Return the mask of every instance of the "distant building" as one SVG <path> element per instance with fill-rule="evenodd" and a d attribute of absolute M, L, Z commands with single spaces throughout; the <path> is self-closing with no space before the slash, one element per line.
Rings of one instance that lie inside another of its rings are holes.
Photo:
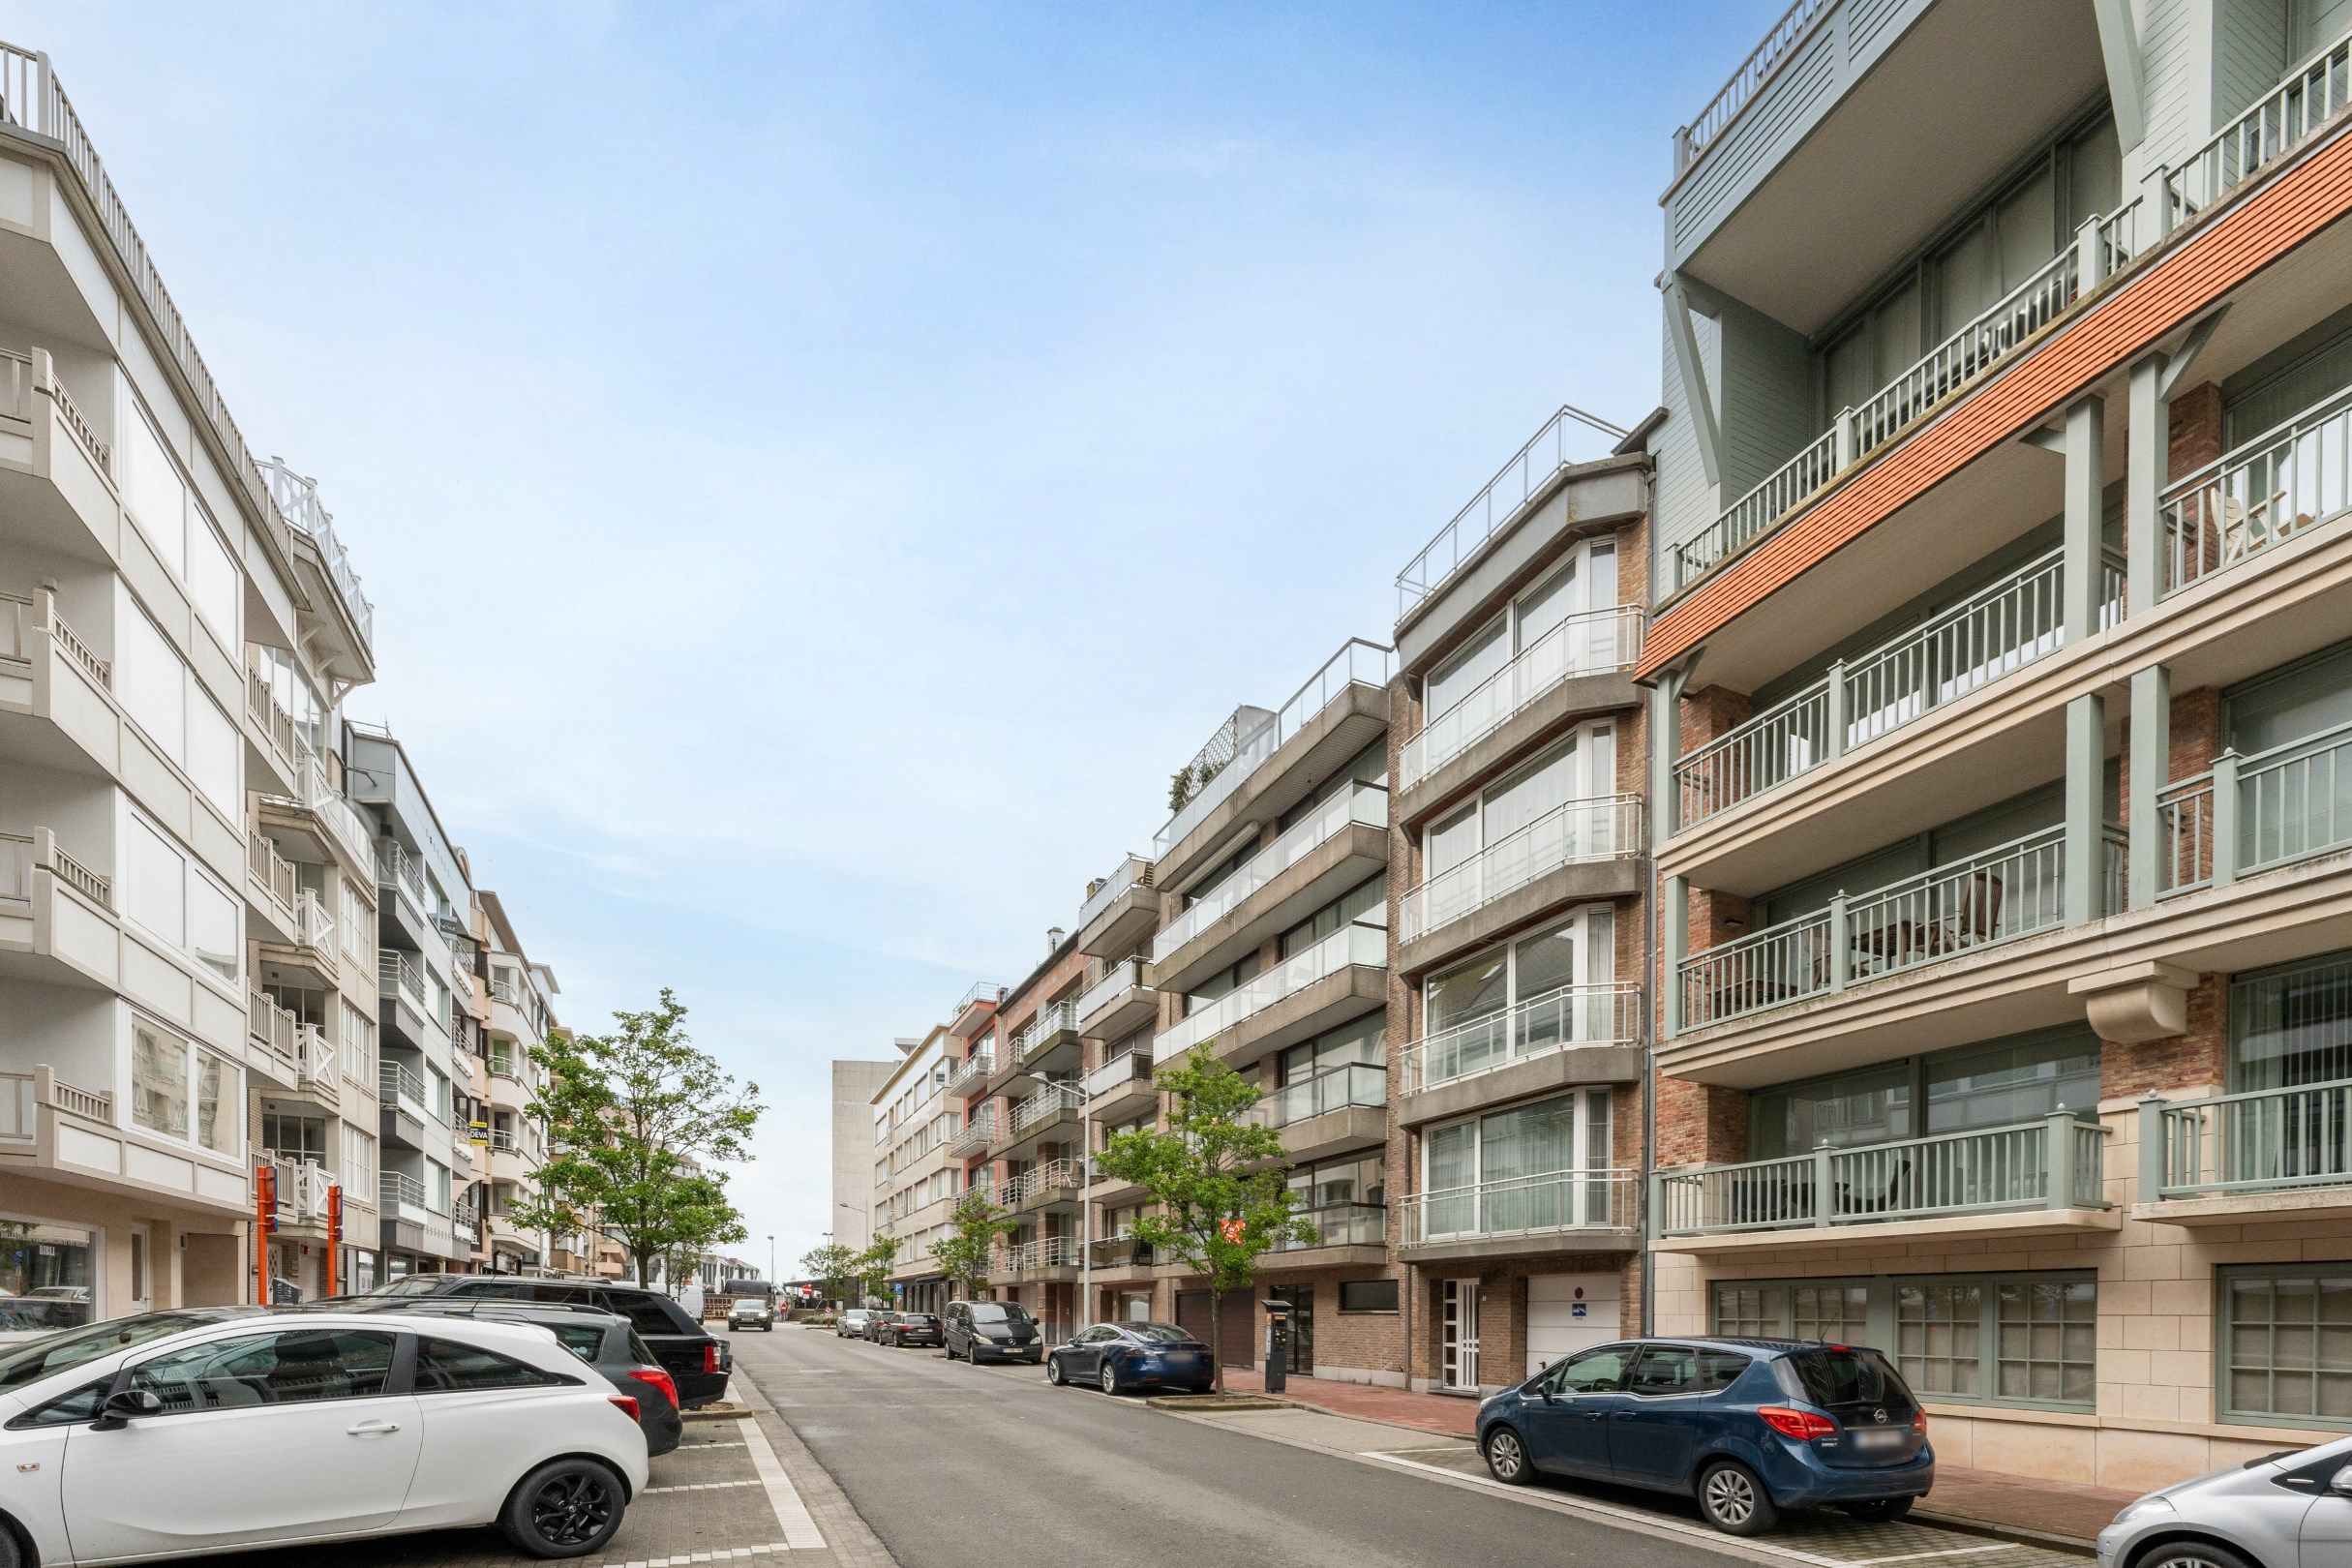
<path fill-rule="evenodd" d="M 874 1210 L 881 1184 L 875 1170 L 875 1131 L 872 1101 L 902 1064 L 897 1057 L 888 1060 L 834 1060 L 831 1101 L 832 1204 L 828 1229 L 835 1242 L 855 1251 L 863 1250 L 871 1241 Z M 902 1053 L 912 1048 L 914 1041 L 899 1042 Z"/>

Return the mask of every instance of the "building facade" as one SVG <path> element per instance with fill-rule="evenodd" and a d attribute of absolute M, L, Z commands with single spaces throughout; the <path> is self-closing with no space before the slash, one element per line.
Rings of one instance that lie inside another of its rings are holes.
<path fill-rule="evenodd" d="M 2352 1428 L 2352 1115 L 2351 817 L 2341 793 L 2352 677 L 2343 467 L 2352 372 L 2352 143 L 2344 109 L 2352 12 L 2276 0 L 2028 4 L 1832 0 L 1773 34 L 1678 139 L 1665 211 L 1665 419 L 1656 432 L 1655 605 L 1637 674 L 1653 687 L 1654 846 L 1661 902 L 1652 1233 L 1658 1328 L 1848 1338 L 1885 1346 L 1923 1397 L 1947 1462 L 2126 1488 L 2151 1486 Z"/>
<path fill-rule="evenodd" d="M 939 1312 L 945 1306 L 950 1288 L 930 1251 L 934 1243 L 952 1233 L 948 1221 L 960 1191 L 963 1172 L 947 1156 L 956 1122 L 943 1095 L 950 1070 L 948 1025 L 939 1025 L 918 1040 L 906 1040 L 904 1056 L 873 1097 L 875 1235 L 889 1237 L 896 1246 L 887 1295 L 906 1311 Z"/>
<path fill-rule="evenodd" d="M 832 1212 L 829 1230 L 831 1240 L 857 1253 L 871 1242 L 883 1184 L 878 1168 L 874 1101 L 882 1086 L 902 1064 L 896 1055 L 890 1060 L 835 1060 L 830 1065 L 831 1107 Z"/>

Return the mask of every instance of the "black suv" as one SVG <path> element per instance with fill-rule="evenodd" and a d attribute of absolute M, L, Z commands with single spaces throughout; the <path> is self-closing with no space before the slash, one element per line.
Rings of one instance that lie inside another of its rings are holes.
<path fill-rule="evenodd" d="M 1034 1320 L 1020 1304 L 988 1301 L 977 1302 L 957 1300 L 950 1303 L 945 1317 L 943 1346 L 950 1361 L 961 1358 L 975 1365 L 989 1359 L 1021 1360 L 1034 1366 L 1042 1363 L 1042 1338 Z"/>
<path fill-rule="evenodd" d="M 625 1317 L 674 1378 L 682 1409 L 694 1409 L 721 1398 L 733 1366 L 728 1342 L 709 1334 L 678 1303 L 658 1290 L 612 1282 L 542 1279 L 486 1274 L 415 1274 L 396 1280 L 347 1301 L 368 1303 L 439 1298 L 590 1307 Z"/>

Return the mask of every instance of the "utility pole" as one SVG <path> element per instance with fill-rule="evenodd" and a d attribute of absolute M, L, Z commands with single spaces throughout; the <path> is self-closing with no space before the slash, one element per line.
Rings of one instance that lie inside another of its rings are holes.
<path fill-rule="evenodd" d="M 768 1276 L 769 1282 L 772 1284 L 778 1282 L 777 1263 L 775 1248 L 775 1237 L 771 1232 L 767 1238 L 769 1246 L 770 1255 L 770 1266 Z"/>
<path fill-rule="evenodd" d="M 1080 1082 L 1082 1147 L 1081 1171 L 1081 1295 L 1071 1327 L 1073 1338 L 1092 1318 L 1091 1272 L 1093 1203 L 1088 1193 L 1092 1184 L 1092 1127 L 1091 1097 L 1082 1074 Z"/>

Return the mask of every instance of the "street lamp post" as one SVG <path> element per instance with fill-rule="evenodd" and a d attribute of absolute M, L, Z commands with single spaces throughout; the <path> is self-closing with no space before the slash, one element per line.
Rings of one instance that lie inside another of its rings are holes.
<path fill-rule="evenodd" d="M 770 1251 L 770 1267 L 768 1278 L 771 1285 L 777 1282 L 778 1278 L 775 1246 L 776 1237 L 771 1233 L 767 1236 Z"/>
<path fill-rule="evenodd" d="M 1091 1185 L 1091 1164 L 1093 1148 L 1091 1100 L 1081 1079 L 1081 1094 L 1085 1096 L 1081 1107 L 1081 1293 L 1078 1311 L 1071 1325 L 1073 1337 L 1091 1316 L 1092 1297 L 1091 1278 L 1093 1204 L 1089 1191 Z"/>

